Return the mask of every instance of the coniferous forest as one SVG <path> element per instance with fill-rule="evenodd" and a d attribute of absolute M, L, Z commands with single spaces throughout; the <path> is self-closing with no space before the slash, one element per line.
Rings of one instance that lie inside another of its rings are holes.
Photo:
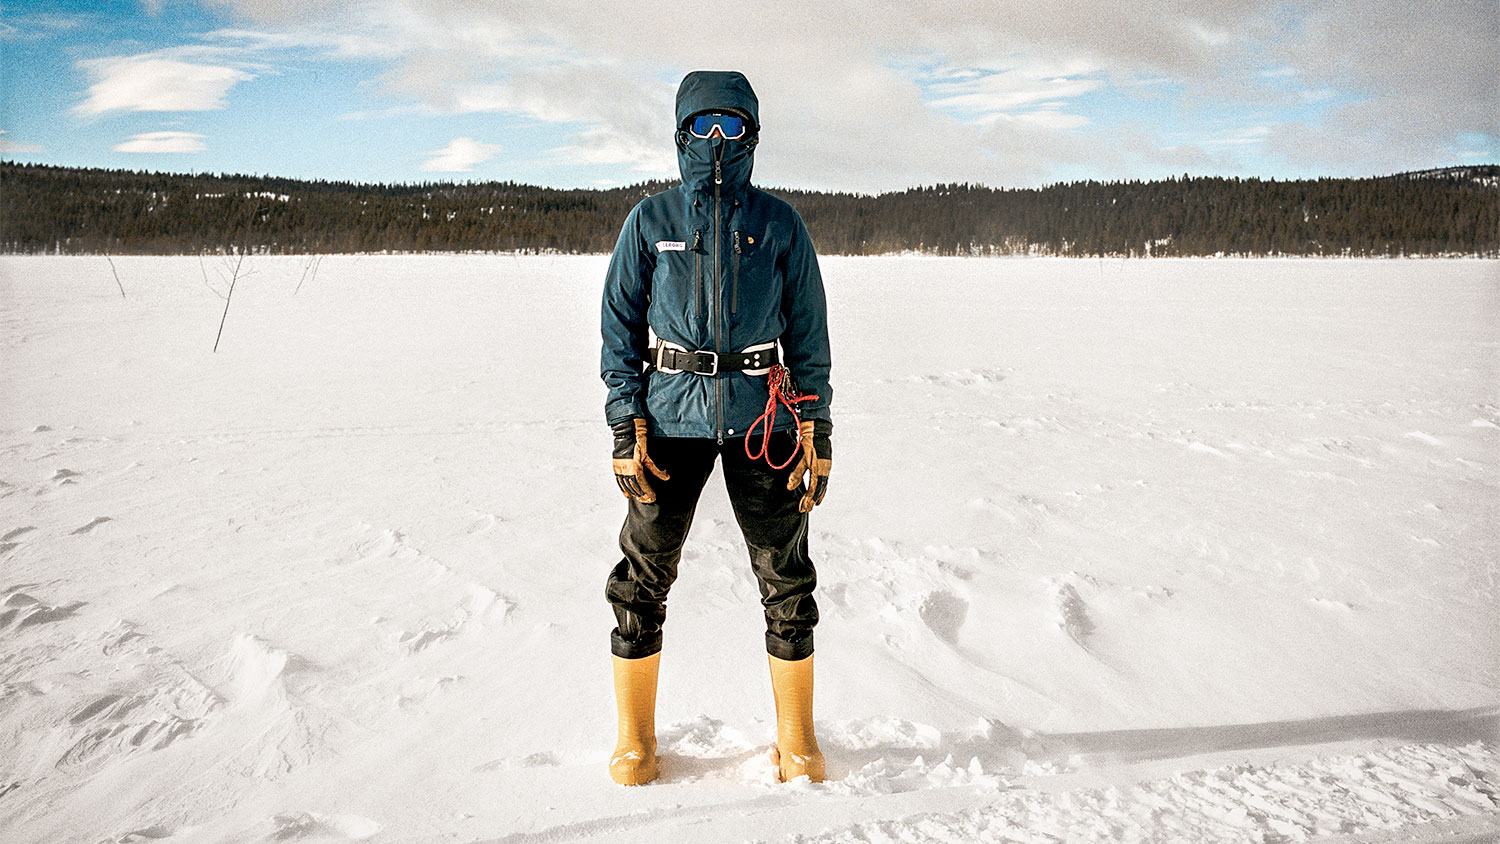
<path fill-rule="evenodd" d="M 1414 172 L 1376 178 L 1327 178 L 1288 181 L 1188 176 L 1158 181 L 1077 182 L 1032 189 L 1000 189 L 968 184 L 938 185 L 876 195 L 774 190 L 800 210 L 821 254 L 928 253 L 942 255 L 1179 256 L 1228 255 L 1309 255 L 1354 256 L 1469 255 L 1500 257 L 1500 166 L 1489 165 Z M 41 254 L 191 254 L 247 251 L 266 254 L 487 251 L 601 253 L 612 250 L 622 220 L 640 198 L 673 186 L 667 181 L 604 190 L 554 189 L 508 182 L 378 185 L 233 175 L 185 175 L 0 163 L 0 252 Z"/>

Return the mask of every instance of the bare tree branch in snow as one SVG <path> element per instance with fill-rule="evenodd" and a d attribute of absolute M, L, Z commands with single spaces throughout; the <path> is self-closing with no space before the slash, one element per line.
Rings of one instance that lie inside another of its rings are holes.
<path fill-rule="evenodd" d="M 256 207 L 250 214 L 246 220 L 239 250 L 230 273 L 228 290 L 224 296 L 225 306 L 213 349 L 215 354 L 219 345 L 227 316 L 232 300 L 232 296 L 236 283 L 240 278 L 250 276 L 252 272 L 242 272 L 245 260 L 249 251 L 249 236 L 251 224 L 265 211 L 264 207 Z"/>
<path fill-rule="evenodd" d="M 126 299 L 126 295 L 116 269 L 110 257 L 106 255 L 106 259 L 110 266 L 121 295 L 122 299 Z"/>
<path fill-rule="evenodd" d="M 309 270 L 311 270 L 314 281 L 315 280 L 317 268 L 321 262 L 322 254 L 310 258 L 305 268 L 301 278 L 298 284 L 294 290 L 294 296 L 299 292 L 303 284 L 307 280 Z"/>
<path fill-rule="evenodd" d="M 236 282 L 241 276 L 241 270 L 246 255 L 242 251 L 235 262 L 227 294 L 224 298 L 225 306 L 213 349 L 216 354 L 232 299 L 232 295 Z"/>

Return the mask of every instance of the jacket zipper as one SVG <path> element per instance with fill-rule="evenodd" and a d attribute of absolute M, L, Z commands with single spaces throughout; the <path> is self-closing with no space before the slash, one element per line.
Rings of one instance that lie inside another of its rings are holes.
<path fill-rule="evenodd" d="M 719 157 L 715 155 L 714 180 L 713 240 L 713 335 L 716 354 L 722 354 L 720 343 L 720 300 L 719 296 L 720 284 L 720 235 L 721 185 L 722 181 L 721 164 Z M 718 445 L 722 446 L 724 437 L 723 410 L 723 393 L 722 380 L 716 374 L 714 378 L 716 413 L 716 432 Z"/>
<path fill-rule="evenodd" d="M 738 285 L 742 251 L 741 244 L 741 232 L 737 230 L 732 233 L 734 257 L 733 262 L 731 308 L 731 315 L 737 315 Z"/>
<path fill-rule="evenodd" d="M 701 314 L 702 292 L 701 267 L 702 241 L 701 231 L 695 231 L 692 246 L 694 254 L 694 292 L 695 296 L 693 308 L 694 320 L 695 322 Z"/>

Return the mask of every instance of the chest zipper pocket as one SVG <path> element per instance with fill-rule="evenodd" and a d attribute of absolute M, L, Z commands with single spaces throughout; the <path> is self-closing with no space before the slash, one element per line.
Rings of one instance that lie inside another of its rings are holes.
<path fill-rule="evenodd" d="M 740 231 L 733 231 L 732 236 L 733 250 L 734 254 L 732 270 L 731 315 L 737 314 L 738 296 L 738 288 L 742 250 Z"/>
<path fill-rule="evenodd" d="M 702 270 L 701 266 L 702 248 L 702 231 L 694 231 L 691 249 L 694 255 L 693 288 L 694 293 L 693 314 L 694 323 L 702 317 L 701 303 L 703 298 L 702 287 Z"/>

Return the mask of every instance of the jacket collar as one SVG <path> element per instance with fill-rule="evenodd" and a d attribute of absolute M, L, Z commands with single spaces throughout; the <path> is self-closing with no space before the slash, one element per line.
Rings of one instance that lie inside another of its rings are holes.
<path fill-rule="evenodd" d="M 677 155 L 684 191 L 690 195 L 713 196 L 715 187 L 716 161 L 719 180 L 718 188 L 721 198 L 741 196 L 748 189 L 754 161 L 754 144 L 743 141 L 727 141 L 721 138 L 703 139 L 687 135 L 685 142 L 679 134 Z"/>

